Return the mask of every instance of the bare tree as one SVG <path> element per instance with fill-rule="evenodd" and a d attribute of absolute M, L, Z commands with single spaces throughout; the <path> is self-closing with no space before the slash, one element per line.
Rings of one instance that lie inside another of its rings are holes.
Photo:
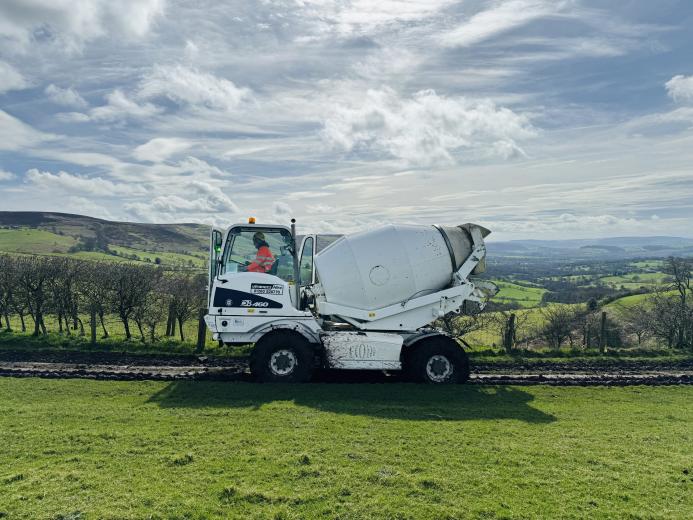
<path fill-rule="evenodd" d="M 66 258 L 57 258 L 53 260 L 54 266 L 54 274 L 49 281 L 49 286 L 51 290 L 51 301 L 53 311 L 56 315 L 59 327 L 59 332 L 63 332 L 63 320 L 65 327 L 65 331 L 69 336 L 71 327 L 73 331 L 80 327 L 80 334 L 84 335 L 84 329 L 83 324 L 79 316 L 79 301 L 77 288 L 80 270 L 84 267 L 84 262 Z"/>
<path fill-rule="evenodd" d="M 27 300 L 28 309 L 34 321 L 34 330 L 33 335 L 37 336 L 42 333 L 46 335 L 47 331 L 44 320 L 44 314 L 49 295 L 48 292 L 48 284 L 50 280 L 55 274 L 55 259 L 44 257 L 20 257 L 16 259 L 17 265 L 17 280 L 19 289 L 23 292 Z"/>
<path fill-rule="evenodd" d="M 678 300 L 676 312 L 677 317 L 676 336 L 676 345 L 679 349 L 688 346 L 693 346 L 693 339 L 686 332 L 691 328 L 688 319 L 689 293 L 693 292 L 693 259 L 669 257 L 663 271 L 672 277 L 672 281 L 668 288 L 676 292 Z"/>
<path fill-rule="evenodd" d="M 152 289 L 156 275 L 154 268 L 125 263 L 113 264 L 108 273 L 107 282 L 111 292 L 115 311 L 123 324 L 127 341 L 133 337 L 130 328 L 130 321 L 137 308 L 143 305 L 147 295 Z"/>
<path fill-rule="evenodd" d="M 168 308 L 168 295 L 160 288 L 161 275 L 156 282 L 159 287 L 149 292 L 143 302 L 136 309 L 133 318 L 137 324 L 144 343 L 145 337 L 144 329 L 146 328 L 149 338 L 152 343 L 157 341 L 156 327 L 166 319 Z"/>
<path fill-rule="evenodd" d="M 488 315 L 488 322 L 497 332 L 501 340 L 503 347 L 507 353 L 512 353 L 518 344 L 529 341 L 528 318 L 528 313 L 521 310 L 514 310 L 510 311 L 498 311 Z"/>
<path fill-rule="evenodd" d="M 168 284 L 172 311 L 178 324 L 180 339 L 184 342 L 184 333 L 183 324 L 197 314 L 197 310 L 203 305 L 204 299 L 204 289 L 207 277 L 199 275 L 192 276 L 184 274 L 176 274 L 171 277 Z"/>
<path fill-rule="evenodd" d="M 10 315 L 13 305 L 15 286 L 15 264 L 9 255 L 0 255 L 0 327 L 2 324 L 2 318 L 4 318 L 7 331 L 11 331 Z"/>
<path fill-rule="evenodd" d="M 133 315 L 133 320 L 136 324 L 143 342 L 146 340 L 145 337 L 144 327 L 149 330 L 151 341 L 155 341 L 155 329 L 157 324 L 161 321 L 162 317 L 166 310 L 166 294 L 161 282 L 163 277 L 163 273 L 161 269 L 144 268 L 148 276 L 147 285 L 148 290 L 142 293 L 136 306 Z"/>
<path fill-rule="evenodd" d="M 670 349 L 675 346 L 679 332 L 680 322 L 680 311 L 678 299 L 666 291 L 661 289 L 651 294 L 647 300 L 647 304 L 650 310 L 646 317 L 653 335 L 657 338 L 665 342 Z"/>
<path fill-rule="evenodd" d="M 567 340 L 573 341 L 573 329 L 575 318 L 575 312 L 570 306 L 556 304 L 558 305 L 550 305 L 541 309 L 541 313 L 545 323 L 539 328 L 539 335 L 544 338 L 548 345 L 555 349 L 559 349 L 563 343 Z"/>
<path fill-rule="evenodd" d="M 644 300 L 633 305 L 625 306 L 619 306 L 620 310 L 620 320 L 623 326 L 624 331 L 628 334 L 637 337 L 637 346 L 642 346 L 643 341 L 652 333 L 652 326 L 651 309 L 646 300 Z"/>
<path fill-rule="evenodd" d="M 95 342 L 97 325 L 96 318 L 98 318 L 103 332 L 102 338 L 108 338 L 109 334 L 105 324 L 105 315 L 112 306 L 112 295 L 108 281 L 110 275 L 110 271 L 114 264 L 105 262 L 84 262 L 78 272 L 76 281 L 78 294 L 82 304 L 89 312 L 91 317 L 90 322 L 92 341 Z"/>

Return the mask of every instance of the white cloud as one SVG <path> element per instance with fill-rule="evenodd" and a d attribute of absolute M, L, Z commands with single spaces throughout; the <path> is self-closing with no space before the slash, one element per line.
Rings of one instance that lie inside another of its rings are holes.
<path fill-rule="evenodd" d="M 664 84 L 670 98 L 677 102 L 689 102 L 693 101 L 693 76 L 676 75 Z"/>
<path fill-rule="evenodd" d="M 156 197 L 150 201 L 126 203 L 123 207 L 128 212 L 138 218 L 153 222 L 188 221 L 192 218 L 197 221 L 210 219 L 205 217 L 213 217 L 212 221 L 219 218 L 227 218 L 240 212 L 238 206 L 218 187 L 202 181 L 193 181 L 177 186 L 174 189 L 180 192 Z"/>
<path fill-rule="evenodd" d="M 72 213 L 110 220 L 116 220 L 116 217 L 102 204 L 97 201 L 77 196 L 72 196 L 68 198 L 67 207 L 67 212 Z"/>
<path fill-rule="evenodd" d="M 80 94 L 74 89 L 70 87 L 66 88 L 62 88 L 50 83 L 46 88 L 44 92 L 54 103 L 70 107 L 81 108 L 85 108 L 89 105 Z"/>
<path fill-rule="evenodd" d="M 279 201 L 275 201 L 272 206 L 272 213 L 275 218 L 278 218 L 290 216 L 293 214 L 293 209 L 287 204 Z"/>
<path fill-rule="evenodd" d="M 407 164 L 423 166 L 435 164 L 451 164 L 455 162 L 454 155 L 455 151 L 467 149 L 482 157 L 494 156 L 506 158 L 523 153 L 517 141 L 533 136 L 535 132 L 526 116 L 520 115 L 506 108 L 498 107 L 490 100 L 473 101 L 460 97 L 444 97 L 431 90 L 417 92 L 411 99 L 404 99 L 391 89 L 369 90 L 358 106 L 336 106 L 325 122 L 323 136 L 328 142 L 346 151 L 359 150 L 378 153 L 404 160 Z"/>
<path fill-rule="evenodd" d="M 142 119 L 146 119 L 162 112 L 161 108 L 149 103 L 140 104 L 130 99 L 120 90 L 116 89 L 106 96 L 107 104 L 102 106 L 96 107 L 89 111 L 89 116 L 91 120 L 99 122 L 111 122 L 129 118 Z"/>
<path fill-rule="evenodd" d="M 50 172 L 42 171 L 34 168 L 27 171 L 25 177 L 26 181 L 45 191 L 53 192 L 57 191 L 73 194 L 77 193 L 105 197 L 143 195 L 147 193 L 146 188 L 139 184 L 135 184 L 115 183 L 109 180 L 99 177 L 92 177 L 80 176 L 63 171 L 54 174 Z"/>
<path fill-rule="evenodd" d="M 20 90 L 28 87 L 29 85 L 24 76 L 11 65 L 4 61 L 0 61 L 0 94 L 12 90 Z"/>
<path fill-rule="evenodd" d="M 139 85 L 138 95 L 139 99 L 152 99 L 163 97 L 182 105 L 199 106 L 230 111 L 238 107 L 242 101 L 250 97 L 250 89 L 237 87 L 232 81 L 180 65 L 170 66 L 156 65 L 151 72 L 143 77 Z"/>
<path fill-rule="evenodd" d="M 210 164 L 203 160 L 192 156 L 189 156 L 178 162 L 178 167 L 184 172 L 189 172 L 208 177 L 222 177 L 228 179 L 231 175 L 230 173 L 223 170 L 216 166 Z"/>
<path fill-rule="evenodd" d="M 22 150 L 34 147 L 46 141 L 57 139 L 56 135 L 45 133 L 37 130 L 0 109 L 0 150 Z"/>
<path fill-rule="evenodd" d="M 0 182 L 8 181 L 12 180 L 16 177 L 13 173 L 0 169 Z"/>
<path fill-rule="evenodd" d="M 133 155 L 138 161 L 147 161 L 156 163 L 165 161 L 171 156 L 186 150 L 192 146 L 192 142 L 177 138 L 155 138 L 135 148 Z"/>
<path fill-rule="evenodd" d="M 54 116 L 59 122 L 68 123 L 82 123 L 91 121 L 89 115 L 79 112 L 62 112 L 58 113 Z"/>
<path fill-rule="evenodd" d="M 105 0 L 78 1 L 70 0 L 3 0 L 0 4 L 0 36 L 13 43 L 15 48 L 26 51 L 31 48 L 31 43 L 40 42 L 52 43 L 67 51 L 80 51 L 85 42 L 112 34 L 122 38 L 141 38 L 149 32 L 153 24 L 164 12 L 165 0 L 120 0 L 116 2 Z"/>
<path fill-rule="evenodd" d="M 476 14 L 463 23 L 451 30 L 444 32 L 437 37 L 440 43 L 446 46 L 455 47 L 467 47 L 489 39 L 500 34 L 526 24 L 534 20 L 557 13 L 564 6 L 566 2 L 555 0 L 508 0 Z"/>

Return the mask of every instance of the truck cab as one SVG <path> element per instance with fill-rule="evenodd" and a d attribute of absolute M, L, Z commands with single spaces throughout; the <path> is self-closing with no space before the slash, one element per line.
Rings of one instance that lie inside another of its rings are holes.
<path fill-rule="evenodd" d="M 230 344 L 241 344 L 254 343 L 267 331 L 286 325 L 287 319 L 293 320 L 291 326 L 317 341 L 317 333 L 320 327 L 312 313 L 302 305 L 301 289 L 314 282 L 313 258 L 316 239 L 313 235 L 305 236 L 299 250 L 295 242 L 295 234 L 290 227 L 275 225 L 259 225 L 251 218 L 248 223 L 236 224 L 224 231 L 213 229 L 211 233 L 208 302 L 209 312 L 205 319 L 215 338 Z M 269 251 L 268 259 L 263 256 L 264 265 L 258 261 L 259 249 L 255 240 L 257 236 L 262 236 L 263 252 Z"/>

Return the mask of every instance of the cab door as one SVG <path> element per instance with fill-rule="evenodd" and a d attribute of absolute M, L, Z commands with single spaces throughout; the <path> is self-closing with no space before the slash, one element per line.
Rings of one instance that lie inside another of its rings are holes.
<path fill-rule="evenodd" d="M 219 269 L 223 246 L 223 232 L 216 228 L 212 228 L 210 235 L 209 265 L 208 274 L 208 307 L 211 306 L 211 302 L 214 279 L 216 278 Z"/>
<path fill-rule="evenodd" d="M 315 279 L 314 258 L 316 250 L 316 243 L 317 239 L 316 235 L 308 235 L 303 238 L 301 246 L 299 260 L 299 270 L 300 286 L 304 287 L 315 283 Z"/>

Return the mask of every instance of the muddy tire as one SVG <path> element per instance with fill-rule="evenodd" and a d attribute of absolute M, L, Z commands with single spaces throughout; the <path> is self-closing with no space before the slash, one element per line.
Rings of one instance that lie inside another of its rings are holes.
<path fill-rule="evenodd" d="M 432 384 L 442 384 L 465 383 L 469 378 L 470 371 L 468 357 L 462 348 L 453 340 L 446 336 L 437 336 L 422 340 L 413 346 L 413 350 L 405 361 L 405 370 L 409 380 Z"/>
<path fill-rule="evenodd" d="M 258 382 L 277 382 L 300 383 L 309 381 L 312 375 L 314 366 L 314 352 L 307 340 L 298 334 L 291 332 L 275 332 L 263 337 L 256 344 L 250 357 L 249 364 L 251 373 Z"/>

